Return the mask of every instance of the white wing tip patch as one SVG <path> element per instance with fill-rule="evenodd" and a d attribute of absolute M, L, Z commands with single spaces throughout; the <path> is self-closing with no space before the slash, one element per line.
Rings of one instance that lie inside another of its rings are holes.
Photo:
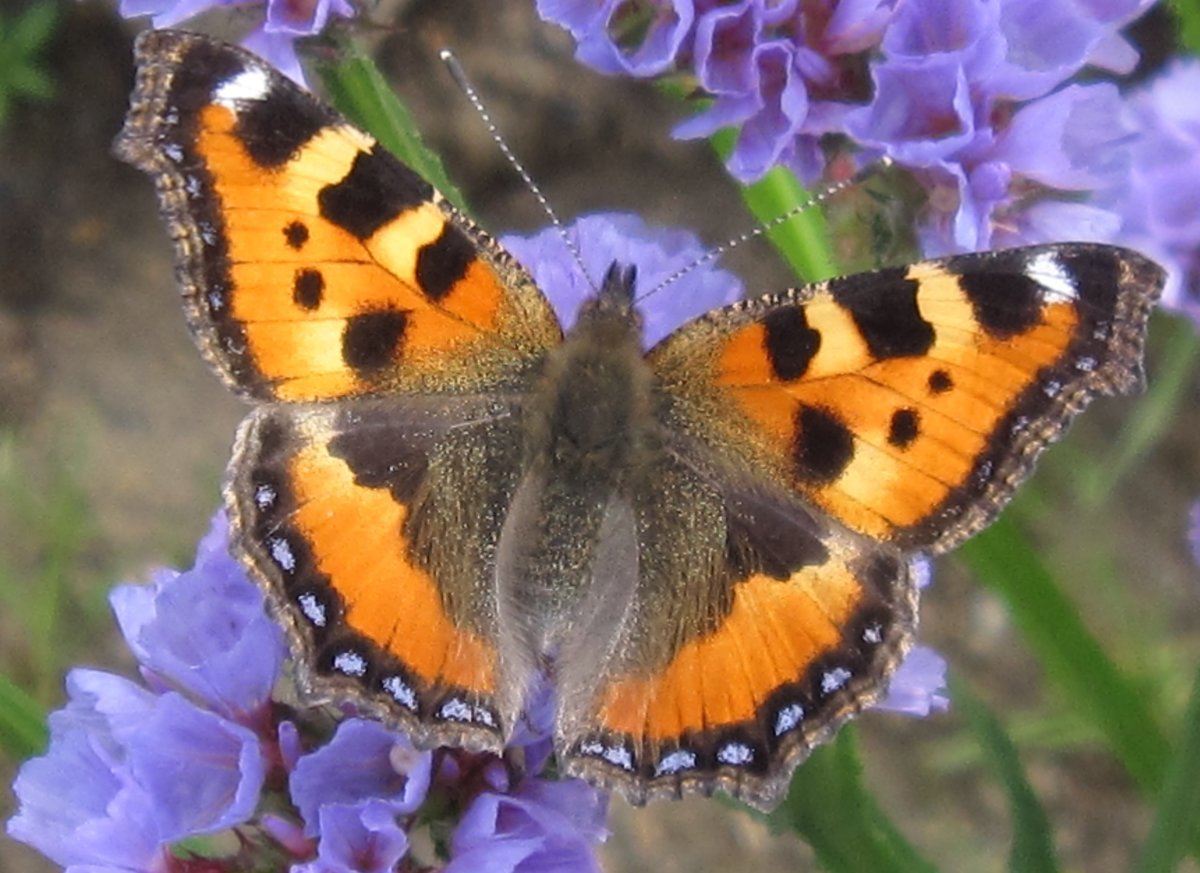
<path fill-rule="evenodd" d="M 270 78 L 267 70 L 259 67 L 248 67 L 218 85 L 213 94 L 214 102 L 231 109 L 236 109 L 245 102 L 263 100 L 270 90 Z"/>

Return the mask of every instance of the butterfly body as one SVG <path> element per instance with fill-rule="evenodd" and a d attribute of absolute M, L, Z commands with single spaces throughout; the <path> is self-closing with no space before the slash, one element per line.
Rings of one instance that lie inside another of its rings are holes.
<path fill-rule="evenodd" d="M 722 788 L 766 809 L 779 799 L 796 764 L 854 714 L 879 698 L 912 640 L 917 616 L 912 556 L 943 551 L 982 528 L 1007 501 L 1038 455 L 1092 396 L 1139 386 L 1146 319 L 1162 281 L 1160 269 L 1132 251 L 1074 243 L 963 256 L 853 276 L 738 303 L 689 322 L 645 352 L 632 268 L 615 264 L 567 332 L 525 270 L 426 183 L 369 137 L 247 53 L 201 36 L 158 31 L 138 40 L 138 86 L 117 153 L 153 175 L 176 249 L 187 317 L 201 349 L 220 376 L 254 406 L 238 433 L 225 491 L 237 551 L 290 635 L 300 688 L 313 699 L 349 701 L 425 742 L 501 751 L 542 679 L 555 691 L 554 746 L 563 771 L 621 791 L 633 801 Z"/>

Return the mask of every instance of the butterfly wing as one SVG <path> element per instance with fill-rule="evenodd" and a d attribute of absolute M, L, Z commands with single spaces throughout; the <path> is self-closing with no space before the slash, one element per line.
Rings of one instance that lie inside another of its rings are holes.
<path fill-rule="evenodd" d="M 609 515 L 632 520 L 611 525 L 613 540 L 601 542 L 595 554 L 589 599 L 608 612 L 603 627 L 584 627 L 559 657 L 559 755 L 567 772 L 622 791 L 633 802 L 720 789 L 766 810 L 777 804 L 793 768 L 845 721 L 881 694 L 883 681 L 909 646 L 915 619 L 915 593 L 907 565 L 895 550 L 843 529 L 814 513 L 793 496 L 760 482 L 714 476 L 715 468 L 686 455 L 663 458 L 624 505 L 615 500 Z M 636 570 L 636 586 L 625 583 Z"/>
<path fill-rule="evenodd" d="M 568 654 L 567 675 L 589 663 L 593 674 L 564 699 L 560 727 L 567 770 L 624 790 L 632 799 L 722 788 L 766 809 L 778 802 L 793 767 L 851 715 L 878 697 L 910 641 L 915 623 L 915 589 L 905 556 L 913 551 L 943 551 L 980 529 L 999 511 L 1042 450 L 1096 394 L 1127 391 L 1139 385 L 1146 319 L 1163 281 L 1160 269 L 1134 252 L 1080 243 L 965 256 L 841 279 L 728 307 L 686 325 L 647 356 L 662 391 L 665 461 L 631 497 L 637 532 L 607 554 L 636 554 L 639 583 L 625 598 L 619 636 Z M 592 575 L 601 587 L 607 569 L 596 563 Z"/>
<path fill-rule="evenodd" d="M 498 715 L 496 605 L 488 567 L 520 460 L 512 412 L 545 351 L 562 340 L 551 306 L 519 265 L 415 173 L 361 132 L 251 54 L 199 35 L 158 30 L 139 37 L 137 82 L 128 119 L 115 147 L 119 156 L 152 175 L 174 243 L 188 323 L 209 363 L 237 393 L 258 404 L 239 432 L 226 490 L 235 547 L 290 631 L 303 689 L 320 696 L 356 700 L 425 738 L 499 750 L 508 727 Z"/>
<path fill-rule="evenodd" d="M 512 726 L 511 716 L 499 710 L 503 679 L 498 659 L 495 592 L 489 583 L 499 533 L 521 463 L 519 426 L 492 399 L 412 400 L 400 411 L 386 400 L 367 398 L 289 408 L 266 406 L 256 409 L 241 426 L 226 497 L 238 522 L 238 547 L 260 578 L 296 646 L 300 686 L 319 699 L 351 700 L 391 722 L 402 724 L 420 740 L 498 751 Z"/>
<path fill-rule="evenodd" d="M 174 239 L 188 322 L 207 359 L 235 391 L 256 400 L 308 401 L 384 392 L 471 391 L 507 382 L 562 336 L 552 309 L 522 268 L 427 183 L 368 136 L 247 51 L 194 34 L 156 30 L 140 36 L 135 50 L 139 70 L 130 114 L 114 148 L 119 156 L 155 177 L 162 209 Z"/>
<path fill-rule="evenodd" d="M 1105 245 L 1067 244 L 967 255 L 837 279 L 786 294 L 747 302 L 700 319 L 663 341 L 649 357 L 674 403 L 672 426 L 711 446 L 736 467 L 759 471 L 852 529 L 907 550 L 945 551 L 984 527 L 1007 502 L 1040 453 L 1097 394 L 1125 393 L 1142 385 L 1141 363 L 1148 315 L 1163 285 L 1162 269 L 1135 252 Z"/>

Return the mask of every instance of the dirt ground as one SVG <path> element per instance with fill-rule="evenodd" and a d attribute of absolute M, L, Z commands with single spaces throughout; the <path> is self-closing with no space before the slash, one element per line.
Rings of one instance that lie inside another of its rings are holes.
<path fill-rule="evenodd" d="M 80 482 L 94 512 L 99 557 L 125 579 L 188 552 L 217 504 L 219 479 L 242 408 L 208 372 L 187 335 L 175 293 L 170 251 L 147 179 L 109 156 L 108 146 L 119 127 L 131 83 L 130 47 L 133 29 L 97 2 L 70 5 L 48 58 L 60 92 L 51 104 L 23 106 L 0 136 L 0 428 L 15 430 L 15 446 L 33 481 L 44 481 L 57 464 Z M 736 193 L 704 145 L 675 143 L 667 137 L 676 108 L 646 85 L 600 77 L 574 64 L 566 35 L 535 20 L 532 2 L 495 4 L 487 18 L 462 14 L 468 0 L 392 4 L 379 19 L 399 22 L 394 32 L 378 34 L 379 60 L 487 227 L 498 231 L 540 228 L 544 219 L 435 59 L 442 44 L 455 48 L 513 145 L 563 216 L 609 209 L 637 211 L 652 223 L 690 227 L 711 243 L 721 242 L 751 225 Z M 1001 791 L 978 767 L 954 762 L 964 742 L 953 714 L 918 723 L 884 715 L 862 719 L 867 778 L 905 834 L 944 870 L 966 873 L 1003 870 L 1010 831 Z M 1120 525 L 1126 576 L 1144 586 L 1133 599 L 1155 613 L 1175 614 L 1179 645 L 1195 652 L 1199 572 L 1189 563 L 1183 538 L 1186 506 L 1200 490 L 1194 411 L 1186 414 L 1147 467 L 1122 487 Z M 807 848 L 713 802 L 697 800 L 632 810 L 616 802 L 603 864 L 610 871 L 814 870 Z M 1148 823 L 1148 813 L 1118 766 L 1086 741 L 1059 751 L 1037 752 L 1027 763 L 1052 816 L 1067 869 L 1101 873 L 1125 871 Z M 944 561 L 924 609 L 924 633 L 1003 715 L 1051 696 L 996 601 L 976 588 L 953 561 Z M 742 252 L 732 263 L 751 287 L 769 290 L 787 285 L 786 274 L 765 248 Z M 1072 437 L 1079 452 L 1104 445 L 1130 404 L 1103 402 Z M 0 872 L 48 870 L 30 852 L 0 837 Z M 1069 510 L 1049 524 L 1046 537 L 1066 537 L 1085 568 L 1089 531 L 1074 530 Z M 120 664 L 111 640 L 96 640 L 93 661 Z M 0 814 L 7 815 L 12 800 L 0 791 Z M 1076 592 L 1087 596 L 1087 577 L 1081 574 Z"/>

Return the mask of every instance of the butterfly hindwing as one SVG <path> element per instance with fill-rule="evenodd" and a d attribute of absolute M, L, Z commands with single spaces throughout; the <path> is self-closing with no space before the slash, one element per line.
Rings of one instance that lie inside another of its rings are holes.
<path fill-rule="evenodd" d="M 672 422 L 741 466 L 762 472 L 852 529 L 907 550 L 944 551 L 979 530 L 1001 509 L 1042 450 L 1096 394 L 1127 392 L 1139 386 L 1146 321 L 1161 284 L 1161 269 L 1136 253 L 1105 245 L 1069 244 L 974 254 L 841 278 L 790 293 L 747 301 L 693 321 L 650 352 L 649 361 L 673 399 Z"/>
<path fill-rule="evenodd" d="M 416 174 L 362 132 L 248 52 L 194 34 L 149 31 L 138 42 L 139 73 L 130 118 L 115 148 L 120 156 L 155 176 L 162 208 L 174 237 L 188 320 L 204 354 L 234 389 L 255 399 L 305 401 L 390 391 L 469 390 L 503 383 L 562 335 L 551 309 L 523 269 Z"/>
<path fill-rule="evenodd" d="M 512 723 L 503 723 L 498 707 L 500 681 L 494 589 L 489 583 L 499 531 L 519 464 L 520 441 L 511 419 L 491 406 L 464 400 L 409 403 L 400 414 L 393 405 L 365 398 L 336 405 L 260 406 L 241 427 L 227 491 L 238 548 L 264 578 L 273 603 L 298 644 L 303 689 L 322 699 L 353 699 L 420 736 L 498 751 Z"/>
<path fill-rule="evenodd" d="M 604 622 L 612 637 L 598 631 L 579 635 L 580 644 L 563 652 L 558 663 L 560 681 L 571 693 L 563 697 L 557 731 L 560 757 L 568 772 L 623 790 L 632 801 L 722 789 L 764 810 L 776 804 L 795 765 L 849 718 L 881 695 L 885 680 L 909 646 L 915 622 L 915 592 L 906 563 L 897 552 L 819 519 L 794 498 L 763 483 L 715 483 L 703 453 L 663 462 L 630 499 L 634 520 L 625 539 L 594 564 L 592 595 L 612 608 L 612 593 L 604 580 L 621 577 L 608 564 L 635 560 L 639 579 L 621 616 Z M 570 683 L 573 668 L 589 681 Z"/>

